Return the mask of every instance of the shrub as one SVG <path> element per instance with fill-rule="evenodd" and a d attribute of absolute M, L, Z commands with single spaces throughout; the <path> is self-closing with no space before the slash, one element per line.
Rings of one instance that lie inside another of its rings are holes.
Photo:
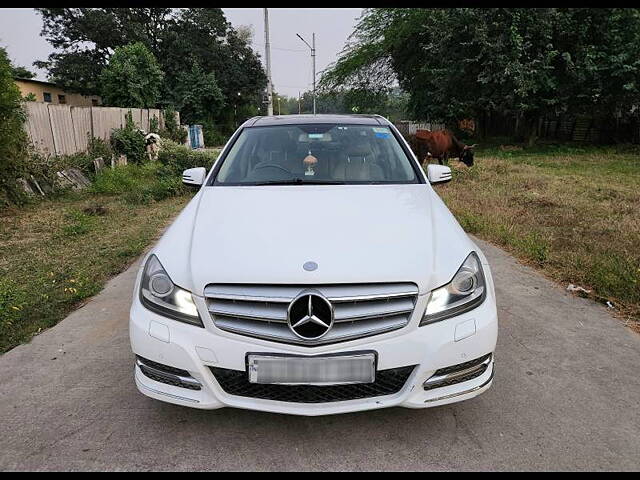
<path fill-rule="evenodd" d="M 204 142 L 205 146 L 212 147 L 220 146 L 224 145 L 229 137 L 229 135 L 227 135 L 218 128 L 211 122 L 204 122 L 203 125 L 203 132 Z"/>
<path fill-rule="evenodd" d="M 125 155 L 130 163 L 142 163 L 145 158 L 145 137 L 142 131 L 138 129 L 133 121 L 131 111 L 126 114 L 126 122 L 124 127 L 119 129 L 114 130 L 111 136 L 111 145 L 115 153 L 119 155 Z"/>
<path fill-rule="evenodd" d="M 150 120 L 150 124 L 149 129 L 150 133 L 156 133 L 156 135 L 159 131 L 159 121 L 158 117 L 154 115 Z"/>
<path fill-rule="evenodd" d="M 12 203 L 23 203 L 26 199 L 15 179 L 26 177 L 27 172 L 28 148 L 28 142 L 26 133 L 23 127 L 25 116 L 20 92 L 13 80 L 11 64 L 4 48 L 0 48 L 0 205 Z"/>
<path fill-rule="evenodd" d="M 160 130 L 158 133 L 162 138 L 166 138 L 180 144 L 184 144 L 188 135 L 187 131 L 179 125 L 176 119 L 176 114 L 175 110 L 171 108 L 164 109 L 165 128 Z"/>
<path fill-rule="evenodd" d="M 204 151 L 196 151 L 167 139 L 161 140 L 161 146 L 158 157 L 159 162 L 168 168 L 175 176 L 180 176 L 183 171 L 190 168 L 201 167 L 210 168 L 217 157 L 215 153 Z"/>
<path fill-rule="evenodd" d="M 107 162 L 112 155 L 113 151 L 108 142 L 100 138 L 96 137 L 90 137 L 88 142 L 88 146 L 87 153 L 92 160 L 96 158 L 101 157 Z"/>

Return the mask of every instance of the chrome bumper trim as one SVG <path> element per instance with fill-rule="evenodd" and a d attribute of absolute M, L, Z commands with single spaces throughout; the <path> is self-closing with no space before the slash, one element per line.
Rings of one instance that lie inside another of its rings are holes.
<path fill-rule="evenodd" d="M 424 403 L 433 402 L 449 399 L 455 397 L 472 393 L 483 388 L 489 384 L 492 380 L 494 375 L 493 364 L 492 369 L 490 377 L 482 384 L 478 386 L 468 389 L 464 391 L 450 394 L 435 398 L 425 400 Z"/>
<path fill-rule="evenodd" d="M 474 365 L 465 369 L 456 371 L 446 374 L 435 376 L 435 375 L 426 380 L 423 384 L 423 386 L 429 386 L 433 389 L 435 384 L 447 382 L 453 380 L 457 378 L 464 377 L 480 370 L 485 370 L 487 366 L 491 363 L 493 356 L 489 355 L 486 360 L 476 365 Z"/>
<path fill-rule="evenodd" d="M 136 382 L 139 387 L 144 389 L 155 394 L 160 395 L 166 396 L 177 400 L 194 403 L 200 403 L 199 400 L 194 399 L 186 397 L 179 396 L 148 387 L 139 381 Z"/>
<path fill-rule="evenodd" d="M 136 358 L 136 365 L 144 375 L 142 368 L 146 369 L 155 375 L 167 379 L 167 380 L 179 382 L 201 388 L 202 387 L 201 383 L 192 377 L 185 377 L 180 375 L 169 373 L 159 369 L 150 366 L 141 361 L 139 358 Z"/>

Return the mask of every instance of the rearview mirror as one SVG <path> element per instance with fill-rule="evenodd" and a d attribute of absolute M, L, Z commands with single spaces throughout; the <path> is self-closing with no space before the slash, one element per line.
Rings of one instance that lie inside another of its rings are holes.
<path fill-rule="evenodd" d="M 203 167 L 198 167 L 185 170 L 183 172 L 182 180 L 185 185 L 197 187 L 202 185 L 206 177 L 206 169 Z"/>
<path fill-rule="evenodd" d="M 427 167 L 427 178 L 431 184 L 442 183 L 448 182 L 452 179 L 452 175 L 450 167 L 442 165 L 430 164 Z"/>

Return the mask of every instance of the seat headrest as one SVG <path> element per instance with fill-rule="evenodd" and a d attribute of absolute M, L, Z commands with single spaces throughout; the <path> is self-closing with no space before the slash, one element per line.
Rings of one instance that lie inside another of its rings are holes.
<path fill-rule="evenodd" d="M 373 152 L 372 151 L 371 145 L 368 141 L 358 140 L 349 144 L 347 150 L 347 155 L 351 157 L 364 157 L 371 156 Z"/>
<path fill-rule="evenodd" d="M 286 150 L 289 146 L 291 142 L 290 138 L 286 131 L 276 131 L 274 132 L 269 132 L 269 135 L 265 138 L 264 148 L 268 150 L 278 151 L 282 151 Z"/>

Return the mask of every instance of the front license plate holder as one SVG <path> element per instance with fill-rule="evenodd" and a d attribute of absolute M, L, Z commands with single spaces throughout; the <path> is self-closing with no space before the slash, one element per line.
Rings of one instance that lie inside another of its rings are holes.
<path fill-rule="evenodd" d="M 373 383 L 375 379 L 377 359 L 375 352 L 358 352 L 335 355 L 305 356 L 261 353 L 247 353 L 247 370 L 249 382 L 261 384 L 303 385 L 333 385 L 367 383 Z"/>

